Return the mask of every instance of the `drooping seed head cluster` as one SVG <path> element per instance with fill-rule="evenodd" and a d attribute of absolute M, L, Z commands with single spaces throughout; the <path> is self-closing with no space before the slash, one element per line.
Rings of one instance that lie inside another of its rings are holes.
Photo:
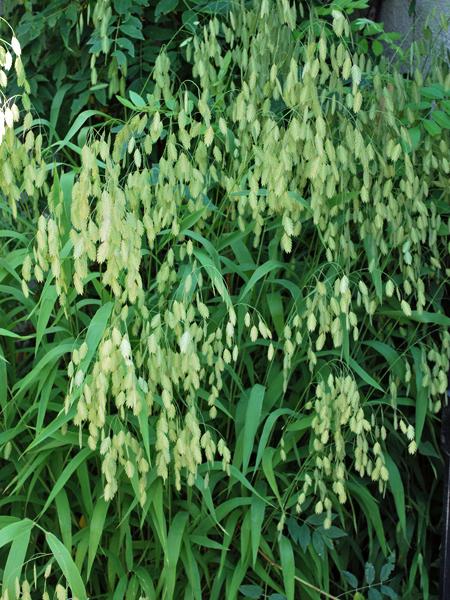
<path fill-rule="evenodd" d="M 418 72 L 409 80 L 397 74 L 388 80 L 384 65 L 352 50 L 347 19 L 337 10 L 333 15 L 333 32 L 311 30 L 303 43 L 296 41 L 297 9 L 287 2 L 263 2 L 219 20 L 215 17 L 184 46 L 196 85 L 179 84 L 171 76 L 169 57 L 163 50 L 155 63 L 153 91 L 117 133 L 95 129 L 81 151 L 81 165 L 70 194 L 70 224 L 65 221 L 64 199 L 54 181 L 47 210 L 39 219 L 33 256 L 24 263 L 23 279 L 41 281 L 50 268 L 63 306 L 68 304 L 71 284 L 80 296 L 100 285 L 115 306 L 97 349 L 78 344 L 69 366 L 70 387 L 65 409 L 76 403 L 75 423 L 89 431 L 88 445 L 102 454 L 106 497 L 114 497 L 121 472 L 138 485 L 140 503 L 146 503 L 146 474 L 153 465 L 164 480 L 172 473 L 178 490 L 184 473 L 192 486 L 202 463 L 219 456 L 227 472 L 232 458 L 224 437 L 212 428 L 223 398 L 224 379 L 239 361 L 237 312 L 219 254 L 229 246 L 214 248 L 214 232 L 251 234 L 254 247 L 260 249 L 271 235 L 298 278 L 319 252 L 323 267 L 304 282 L 278 340 L 273 337 L 274 327 L 253 310 L 246 311 L 243 322 L 251 344 L 267 344 L 266 365 L 277 359 L 276 347 L 283 350 L 284 395 L 288 403 L 301 363 L 305 358 L 316 390 L 305 406 L 313 412 L 312 468 L 305 465 L 304 484 L 299 497 L 300 508 L 311 491 L 317 494 L 316 513 L 325 511 L 330 525 L 333 497 L 344 503 L 349 471 L 368 476 L 383 490 L 388 477 L 384 456 L 388 411 L 407 438 L 410 452 L 415 451 L 414 432 L 396 404 L 399 390 L 409 394 L 411 361 L 422 376 L 413 381 L 415 393 L 425 394 L 430 411 L 439 410 L 449 363 L 449 333 L 436 329 L 439 340 L 401 353 L 398 367 L 385 374 L 390 402 L 375 414 L 365 400 L 372 382 L 352 361 L 353 349 L 376 324 L 385 343 L 391 342 L 393 316 L 405 329 L 413 318 L 426 323 L 427 285 L 437 286 L 449 275 L 442 258 L 448 250 L 449 226 L 438 209 L 437 194 L 448 200 L 449 136 L 437 140 L 424 131 L 420 150 L 414 147 L 409 131 L 416 118 L 407 96 L 419 97 L 424 83 Z M 41 174 L 39 141 L 35 139 L 35 175 Z M 450 81 L 437 68 L 432 76 L 449 89 Z M 95 357 L 85 372 L 82 359 L 91 351 Z M 322 377 L 325 356 L 332 372 Z M 155 437 L 149 448 L 148 424 Z"/>
<path fill-rule="evenodd" d="M 8 84 L 8 76 L 10 71 L 13 66 L 16 73 L 19 85 L 26 83 L 21 60 L 21 47 L 17 38 L 13 35 L 9 43 L 4 40 L 0 40 L 0 146 L 7 130 L 13 128 L 14 123 L 19 120 L 19 109 L 14 98 L 8 98 L 5 94 Z"/>

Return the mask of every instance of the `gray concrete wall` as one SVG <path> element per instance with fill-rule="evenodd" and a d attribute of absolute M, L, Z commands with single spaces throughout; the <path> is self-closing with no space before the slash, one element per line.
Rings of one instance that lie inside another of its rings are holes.
<path fill-rule="evenodd" d="M 420 39 L 424 26 L 428 18 L 433 35 L 432 41 L 433 49 L 438 50 L 443 45 L 450 50 L 450 28 L 443 29 L 440 23 L 440 14 L 450 18 L 450 0 L 416 0 L 416 14 L 414 19 L 408 14 L 409 0 L 384 0 L 380 13 L 379 20 L 385 23 L 385 31 L 396 31 L 402 34 L 403 38 L 403 44 L 405 48 L 409 46 L 413 40 L 416 41 Z"/>

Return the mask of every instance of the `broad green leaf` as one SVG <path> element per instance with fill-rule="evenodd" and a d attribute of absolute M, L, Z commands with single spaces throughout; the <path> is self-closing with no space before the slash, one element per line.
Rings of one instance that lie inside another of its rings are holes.
<path fill-rule="evenodd" d="M 89 448 L 84 448 L 70 461 L 58 478 L 53 487 L 41 512 L 41 516 L 46 511 L 57 495 L 62 490 L 69 479 L 79 466 L 80 464 L 85 462 L 92 452 Z"/>
<path fill-rule="evenodd" d="M 141 404 L 142 408 L 138 416 L 138 420 L 141 436 L 142 442 L 144 446 L 148 460 L 151 461 L 150 452 L 150 434 L 148 414 L 148 406 L 147 402 L 144 397 Z"/>
<path fill-rule="evenodd" d="M 120 579 L 114 592 L 113 599 L 111 600 L 122 600 L 126 597 L 125 594 L 127 588 L 128 580 L 127 575 L 124 574 Z"/>
<path fill-rule="evenodd" d="M 408 130 L 409 135 L 411 140 L 411 149 L 414 151 L 418 149 L 421 137 L 421 131 L 420 127 L 415 127 Z"/>
<path fill-rule="evenodd" d="M 373 564 L 371 563 L 367 563 L 366 562 L 364 571 L 365 575 L 365 581 L 369 586 L 373 584 L 375 580 L 375 568 Z"/>
<path fill-rule="evenodd" d="M 223 549 L 221 554 L 218 574 L 219 578 L 223 572 L 226 559 L 227 559 L 229 546 L 232 542 L 234 536 L 234 532 L 238 521 L 241 515 L 241 510 L 236 510 L 231 512 L 227 519 L 225 523 L 225 529 L 223 539 Z"/>
<path fill-rule="evenodd" d="M 255 471 L 257 470 L 261 461 L 269 438 L 275 423 L 280 416 L 287 415 L 294 417 L 296 416 L 296 413 L 290 409 L 284 408 L 279 408 L 270 414 L 267 418 L 264 425 L 263 430 L 261 434 L 256 458 L 255 463 Z"/>
<path fill-rule="evenodd" d="M 266 478 L 280 505 L 282 504 L 281 498 L 275 476 L 273 465 L 273 456 L 275 452 L 275 448 L 267 447 L 263 453 L 262 462 L 262 466 L 264 474 Z"/>
<path fill-rule="evenodd" d="M 130 89 L 129 94 L 131 100 L 135 106 L 141 109 L 145 107 L 146 107 L 146 103 L 144 99 L 138 94 Z"/>
<path fill-rule="evenodd" d="M 72 522 L 71 524 L 72 516 L 68 498 L 64 487 L 55 497 L 55 501 L 60 529 L 63 542 L 70 552 L 72 548 Z"/>
<path fill-rule="evenodd" d="M 258 599 L 262 597 L 264 592 L 262 587 L 261 586 L 255 585 L 240 585 L 239 590 L 244 597 L 247 598 Z"/>
<path fill-rule="evenodd" d="M 21 395 L 30 387 L 39 380 L 43 370 L 48 364 L 53 363 L 56 367 L 61 357 L 66 354 L 72 351 L 73 347 L 73 340 L 69 340 L 62 343 L 57 343 L 50 346 L 47 352 L 39 361 L 36 365 L 27 375 L 17 382 L 17 389 L 15 388 L 16 395 Z"/>
<path fill-rule="evenodd" d="M 239 302 L 242 302 L 247 295 L 253 290 L 255 289 L 255 284 L 261 279 L 266 276 L 273 271 L 279 269 L 286 269 L 286 265 L 277 261 L 270 260 L 263 264 L 259 266 L 253 274 L 242 290 L 239 297 Z"/>
<path fill-rule="evenodd" d="M 351 588 L 357 588 L 358 586 L 358 581 L 356 577 L 351 572 L 347 571 L 343 571 L 342 574 L 348 583 Z"/>
<path fill-rule="evenodd" d="M 89 545 L 88 556 L 87 579 L 89 579 L 93 563 L 97 555 L 98 548 L 102 537 L 106 516 L 108 511 L 109 505 L 103 498 L 99 498 L 95 506 L 89 525 Z"/>
<path fill-rule="evenodd" d="M 349 536 L 348 535 L 348 533 L 347 533 L 341 529 L 335 526 L 331 526 L 331 527 L 327 529 L 323 529 L 322 534 L 326 537 L 332 539 L 337 539 L 345 537 Z"/>
<path fill-rule="evenodd" d="M 353 477 L 347 483 L 347 487 L 350 493 L 358 503 L 366 517 L 367 521 L 373 526 L 383 553 L 387 556 L 387 548 L 384 530 L 379 508 L 377 503 L 368 489 L 361 481 Z"/>
<path fill-rule="evenodd" d="M 6 418 L 8 410 L 8 405 L 7 401 L 8 393 L 8 376 L 6 366 L 6 361 L 4 353 L 2 348 L 0 344 L 0 408 L 3 414 L 6 422 Z"/>
<path fill-rule="evenodd" d="M 51 394 L 54 388 L 55 380 L 58 375 L 58 370 L 49 365 L 43 372 L 44 381 L 41 380 L 40 385 L 42 382 L 42 387 L 39 391 L 38 415 L 36 421 L 36 433 L 39 434 L 42 430 L 42 428 L 49 403 Z"/>
<path fill-rule="evenodd" d="M 434 85 L 425 86 L 421 88 L 420 93 L 423 97 L 428 98 L 434 100 L 438 100 L 444 98 L 445 92 L 443 86 L 439 84 L 432 84 Z"/>
<path fill-rule="evenodd" d="M 56 288 L 52 285 L 46 285 L 41 296 L 40 304 L 38 314 L 38 319 L 36 327 L 36 335 L 35 354 L 36 354 L 42 339 L 57 298 Z"/>
<path fill-rule="evenodd" d="M 398 352 L 391 346 L 383 342 L 376 340 L 372 340 L 368 341 L 364 341 L 363 344 L 369 346 L 375 350 L 384 357 L 389 367 L 392 371 L 397 377 L 402 378 L 405 370 L 404 362 Z"/>
<path fill-rule="evenodd" d="M 295 565 L 293 548 L 288 538 L 281 534 L 279 541 L 280 560 L 282 569 L 282 574 L 284 585 L 284 589 L 287 599 L 288 600 L 295 600 Z"/>
<path fill-rule="evenodd" d="M 281 293 L 279 291 L 267 294 L 266 299 L 277 334 L 281 339 L 284 331 L 285 324 L 284 315 L 284 307 L 282 298 Z"/>
<path fill-rule="evenodd" d="M 204 547 L 216 550 L 222 550 L 223 548 L 222 544 L 205 536 L 199 535 L 189 535 L 189 539 L 191 543 Z"/>
<path fill-rule="evenodd" d="M 77 597 L 78 600 L 87 600 L 87 594 L 80 574 L 68 550 L 56 536 L 49 532 L 46 532 L 45 535 L 47 542 L 53 555 L 70 587 L 73 595 Z"/>
<path fill-rule="evenodd" d="M 157 533 L 160 543 L 166 556 L 168 556 L 167 541 L 167 528 L 164 510 L 163 496 L 163 492 L 161 480 L 157 479 L 151 487 L 149 495 L 151 499 L 154 512 L 154 516 L 153 520 L 155 529 Z"/>
<path fill-rule="evenodd" d="M 262 499 L 257 496 L 252 497 L 250 512 L 251 517 L 251 538 L 252 552 L 253 566 L 256 562 L 261 538 L 262 528 L 264 521 L 266 503 Z"/>
<path fill-rule="evenodd" d="M 129 100 L 119 95 L 116 95 L 116 97 L 122 105 L 134 111 L 136 110 L 136 106 Z M 114 54 L 113 55 L 117 56 L 117 53 L 118 55 L 123 57 L 123 63 L 126 64 L 126 58 L 123 52 L 116 50 Z"/>
<path fill-rule="evenodd" d="M 20 521 L 6 525 L 0 529 L 0 548 L 9 543 L 18 536 L 22 535 L 33 528 L 34 524 L 30 519 L 26 518 Z"/>
<path fill-rule="evenodd" d="M 382 55 L 384 51 L 384 47 L 382 43 L 378 40 L 376 39 L 372 41 L 372 49 L 375 56 L 377 56 L 377 57 Z"/>
<path fill-rule="evenodd" d="M 403 484 L 399 469 L 391 457 L 387 454 L 385 454 L 386 467 L 387 467 L 389 474 L 389 479 L 388 484 L 394 498 L 397 514 L 401 529 L 406 537 L 406 520 L 405 497 Z"/>
<path fill-rule="evenodd" d="M 423 122 L 424 127 L 429 134 L 434 137 L 441 134 L 442 130 L 440 126 L 434 121 L 429 119 L 424 119 Z"/>
<path fill-rule="evenodd" d="M 398 600 L 398 594 L 390 586 L 382 585 L 380 587 L 380 592 L 386 597 L 392 600 Z"/>
<path fill-rule="evenodd" d="M 60 149 L 68 145 L 68 143 L 73 137 L 81 128 L 87 120 L 95 116 L 101 116 L 110 119 L 110 115 L 96 110 L 86 110 L 79 114 L 73 124 L 70 128 L 63 140 L 54 143 L 53 145 Z"/>
<path fill-rule="evenodd" d="M 222 81 L 226 74 L 232 58 L 232 53 L 229 51 L 227 51 L 224 56 L 221 63 L 217 78 L 217 81 Z"/>
<path fill-rule="evenodd" d="M 219 294 L 222 298 L 226 305 L 229 309 L 233 306 L 227 289 L 225 285 L 224 280 L 218 267 L 214 263 L 212 259 L 205 253 L 201 250 L 195 249 L 194 254 L 199 261 L 205 269 L 209 276 L 213 285 L 217 290 Z"/>
<path fill-rule="evenodd" d="M 418 347 L 411 348 L 411 353 L 413 357 L 416 386 L 416 414 L 415 441 L 418 447 L 420 446 L 424 426 L 428 409 L 428 388 L 423 386 L 422 354 Z"/>
<path fill-rule="evenodd" d="M 62 409 L 58 415 L 49 425 L 39 432 L 39 433 L 36 437 L 26 449 L 26 451 L 29 451 L 37 446 L 53 435 L 57 431 L 65 424 L 69 422 L 75 416 L 76 412 L 76 406 L 74 403 L 67 413 Z"/>
<path fill-rule="evenodd" d="M 382 387 L 358 362 L 351 357 L 348 357 L 348 363 L 349 367 L 358 375 L 360 376 L 362 380 L 370 386 L 383 393 L 385 393 Z M 338 350 L 325 350 L 317 353 L 317 356 L 324 356 L 329 355 L 340 356 L 341 352 Z"/>
<path fill-rule="evenodd" d="M 368 235 L 364 238 L 363 242 L 367 257 L 368 265 L 368 269 L 372 279 L 378 299 L 382 301 L 383 296 L 382 289 L 381 271 L 379 265 L 379 257 L 378 246 L 373 236 Z"/>
<path fill-rule="evenodd" d="M 23 336 L 15 332 L 2 328 L 0 328 L 0 336 L 5 337 L 23 340 L 26 339 L 30 339 L 35 336 Z"/>
<path fill-rule="evenodd" d="M 143 567 L 139 567 L 134 571 L 137 577 L 148 600 L 157 600 L 156 592 L 151 576 L 147 570 Z M 201 599 L 196 600 L 202 600 Z"/>
<path fill-rule="evenodd" d="M 113 302 L 108 302 L 100 307 L 95 314 L 90 323 L 87 332 L 85 341 L 88 348 L 87 353 L 80 366 L 85 374 L 96 352 L 98 346 L 103 336 L 113 308 Z"/>
<path fill-rule="evenodd" d="M 447 316 L 441 313 L 434 313 L 425 311 L 419 312 L 413 310 L 411 315 L 407 320 L 411 320 L 422 323 L 431 324 L 441 325 L 445 327 L 450 327 L 450 317 Z M 403 321 L 406 320 L 405 314 L 401 311 L 385 310 L 380 310 L 380 314 Z"/>
<path fill-rule="evenodd" d="M 369 385 L 379 391 L 384 393 L 384 391 L 380 384 L 364 369 L 363 369 L 359 363 L 350 357 L 349 360 L 349 365 L 353 370 L 356 373 Z"/>
<path fill-rule="evenodd" d="M 317 554 L 320 558 L 323 558 L 325 551 L 325 543 L 324 539 L 319 530 L 320 529 L 316 529 L 313 531 L 312 538 L 312 545 Z"/>
<path fill-rule="evenodd" d="M 182 540 L 184 532 L 189 516 L 187 512 L 178 512 L 175 516 L 169 529 L 167 540 L 167 552 L 165 556 L 164 582 L 165 588 L 165 597 L 168 599 L 173 597 L 176 583 L 176 567 L 179 557 Z"/>
<path fill-rule="evenodd" d="M 439 110 L 435 110 L 432 114 L 432 119 L 441 127 L 445 129 L 450 129 L 450 117 L 446 112 Z"/>
<path fill-rule="evenodd" d="M 305 524 L 303 524 L 299 529 L 297 537 L 297 540 L 304 553 L 308 550 L 307 549 L 311 542 L 311 531 L 309 527 Z"/>
<path fill-rule="evenodd" d="M 395 563 L 394 561 L 390 561 L 383 565 L 380 572 L 380 581 L 384 582 L 388 580 L 395 567 Z"/>
<path fill-rule="evenodd" d="M 62 104 L 65 96 L 68 91 L 73 85 L 72 83 L 65 83 L 57 89 L 57 91 L 52 101 L 50 112 L 50 123 L 54 132 L 56 128 Z"/>
<path fill-rule="evenodd" d="M 10 599 L 15 597 L 15 582 L 21 580 L 21 572 L 24 565 L 26 555 L 29 543 L 32 527 L 28 527 L 23 531 L 13 540 L 4 570 L 3 575 L 3 592 L 8 591 Z"/>
<path fill-rule="evenodd" d="M 262 407 L 264 399 L 265 388 L 257 383 L 252 389 L 248 397 L 243 434 L 243 460 L 242 471 L 245 476 L 248 469 L 250 458 L 254 447 L 254 443 L 256 432 L 260 423 Z"/>
<path fill-rule="evenodd" d="M 155 11 L 155 18 L 158 19 L 162 15 L 168 14 L 170 12 L 174 10 L 178 5 L 178 0 L 159 0 L 159 1 L 156 6 Z"/>

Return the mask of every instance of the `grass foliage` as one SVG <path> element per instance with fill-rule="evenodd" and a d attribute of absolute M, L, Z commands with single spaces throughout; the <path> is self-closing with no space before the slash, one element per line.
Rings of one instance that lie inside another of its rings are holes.
<path fill-rule="evenodd" d="M 15 87 L 9 88 L 22 112 L 6 129 L 0 148 L 0 452 L 0 570 L 2 598 L 212 599 L 429 599 L 437 597 L 441 461 L 438 442 L 439 412 L 445 397 L 450 355 L 449 317 L 444 314 L 449 271 L 450 76 L 447 62 L 425 64 L 417 47 L 398 67 L 381 56 L 382 43 L 395 46 L 395 37 L 353 12 L 366 6 L 363 0 L 341 0 L 312 6 L 284 1 L 180 3 L 121 0 L 80 3 L 53 1 L 5 3 L 5 12 L 24 48 L 15 54 Z M 47 52 L 64 41 L 63 61 Z"/>

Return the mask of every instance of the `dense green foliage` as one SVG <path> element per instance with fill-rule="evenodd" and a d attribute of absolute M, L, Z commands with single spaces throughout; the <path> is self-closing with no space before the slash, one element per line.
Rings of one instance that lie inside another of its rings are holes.
<path fill-rule="evenodd" d="M 382 57 L 381 41 L 394 46 L 394 38 L 354 11 L 366 7 L 363 0 L 340 0 L 312 5 L 273 0 L 238 3 L 126 0 L 29 2 L 5 2 L 5 13 L 23 47 L 15 52 L 16 81 L 5 94 L 23 110 L 11 109 L 0 150 L 1 219 L 0 292 L 0 569 L 3 597 L 149 599 L 320 598 L 437 598 L 441 461 L 438 442 L 439 412 L 446 393 L 450 353 L 449 321 L 444 307 L 449 271 L 450 78 L 448 63 L 425 65 L 417 48 L 400 70 Z M 5 46 L 12 36 L 5 24 Z"/>
<path fill-rule="evenodd" d="M 151 84 L 151 73 L 160 50 L 163 45 L 171 58 L 171 67 L 182 80 L 189 76 L 189 69 L 179 48 L 181 42 L 196 33 L 212 14 L 226 15 L 233 3 L 229 0 L 193 0 L 189 2 L 174 0 L 103 0 L 99 2 L 80 0 L 22 0 L 15 2 L 7 0 L 4 4 L 4 17 L 10 22 L 24 47 L 24 64 L 32 92 L 34 108 L 41 117 L 49 119 L 52 125 L 66 127 L 57 119 L 61 108 L 73 120 L 82 109 L 93 108 L 121 116 L 121 107 L 117 100 L 117 94 L 124 96 L 130 89 L 139 92 Z M 357 9 L 366 6 L 365 0 L 338 2 L 351 15 Z M 390 38 L 380 30 L 372 40 L 376 52 L 381 52 L 380 41 Z M 330 15 L 333 8 L 326 2 L 317 2 L 324 17 Z M 52 104 L 55 120 L 50 118 Z M 62 61 L 60 49 L 64 49 Z M 303 28 L 308 23 L 304 18 Z"/>

